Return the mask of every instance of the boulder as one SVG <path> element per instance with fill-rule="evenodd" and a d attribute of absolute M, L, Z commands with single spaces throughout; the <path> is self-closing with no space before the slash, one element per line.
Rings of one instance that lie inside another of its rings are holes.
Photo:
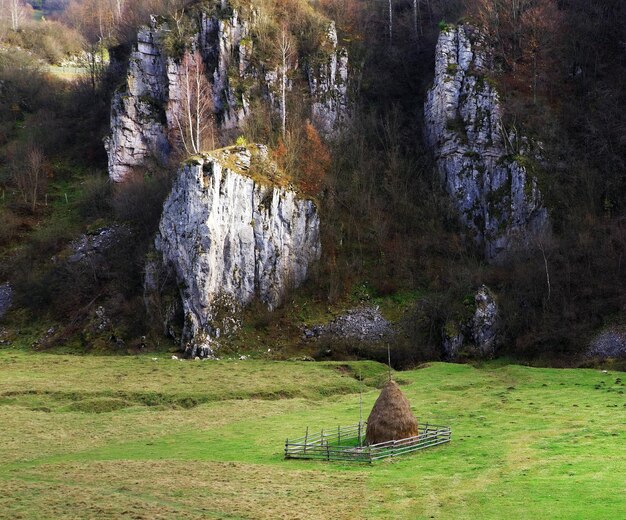
<path fill-rule="evenodd" d="M 469 319 L 459 320 L 449 319 L 442 329 L 442 349 L 446 359 L 455 360 L 462 356 L 478 359 L 486 359 L 493 358 L 497 350 L 502 345 L 502 319 L 496 297 L 487 286 L 482 285 L 474 296 L 474 311 Z"/>

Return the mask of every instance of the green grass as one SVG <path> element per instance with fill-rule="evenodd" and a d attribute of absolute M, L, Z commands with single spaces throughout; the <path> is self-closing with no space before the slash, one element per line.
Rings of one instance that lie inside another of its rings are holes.
<path fill-rule="evenodd" d="M 592 370 L 540 369 L 509 365 L 475 367 L 440 363 L 396 375 L 420 420 L 453 426 L 452 443 L 395 460 L 367 466 L 281 459 L 285 437 L 300 437 L 308 425 L 313 431 L 357 422 L 360 385 L 355 376 L 360 370 L 365 380 L 363 399 L 366 414 L 374 403 L 387 368 L 372 362 L 334 363 L 250 361 L 176 361 L 163 357 L 86 357 L 28 353 L 20 350 L 0 350 L 0 518 L 300 518 L 603 519 L 626 518 L 626 399 L 623 373 Z"/>

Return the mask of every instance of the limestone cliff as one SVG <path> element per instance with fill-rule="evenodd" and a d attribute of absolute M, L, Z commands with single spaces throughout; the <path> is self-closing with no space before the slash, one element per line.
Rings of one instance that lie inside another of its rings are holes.
<path fill-rule="evenodd" d="M 162 253 L 164 264 L 173 266 L 179 283 L 185 319 L 183 336 L 189 356 L 213 356 L 213 340 L 236 327 L 238 310 L 256 298 L 271 309 L 280 303 L 288 289 L 301 285 L 309 273 L 310 267 L 320 256 L 319 218 L 315 204 L 311 200 L 300 198 L 294 191 L 267 181 L 267 172 L 272 172 L 274 167 L 267 159 L 264 146 L 229 148 L 194 158 L 180 170 L 171 192 L 165 203 L 155 247 Z"/>
<path fill-rule="evenodd" d="M 213 100 L 216 112 L 223 127 L 228 128 L 234 128 L 245 119 L 249 112 L 249 93 L 242 89 L 236 89 L 237 82 L 233 81 L 233 77 L 241 81 L 252 78 L 254 74 L 250 61 L 252 42 L 250 35 L 250 23 L 241 16 L 235 8 L 231 15 L 225 18 L 220 18 L 203 13 L 199 38 L 200 47 L 204 59 L 210 72 L 214 95 Z"/>
<path fill-rule="evenodd" d="M 313 102 L 312 107 L 313 121 L 320 130 L 327 135 L 335 133 L 348 116 L 348 55 L 346 49 L 338 45 L 338 38 L 335 25 L 332 21 L 328 27 L 324 46 L 328 49 L 321 61 L 309 67 L 309 86 Z"/>
<path fill-rule="evenodd" d="M 434 84 L 428 93 L 425 108 L 426 139 L 434 152 L 438 170 L 463 222 L 488 259 L 495 260 L 520 247 L 524 249 L 549 230 L 548 217 L 536 179 L 527 166 L 536 159 L 526 145 L 527 141 L 507 132 L 502 123 L 502 109 L 497 92 L 488 76 L 491 66 L 491 54 L 481 33 L 468 24 L 443 29 L 437 42 Z"/>
<path fill-rule="evenodd" d="M 139 29 L 136 45 L 130 57 L 125 87 L 114 93 L 111 110 L 111 131 L 105 142 L 108 155 L 109 177 L 116 182 L 122 181 L 134 168 L 144 165 L 150 159 L 165 160 L 171 151 L 168 139 L 173 133 L 180 94 L 180 57 L 169 57 L 167 41 L 172 39 L 172 31 L 165 20 L 152 17 L 150 26 Z M 267 57 L 253 29 L 258 21 L 253 7 L 240 12 L 236 9 L 203 12 L 189 23 L 197 24 L 196 33 L 184 37 L 185 52 L 200 51 L 213 89 L 213 102 L 216 121 L 221 130 L 237 128 L 250 114 L 250 101 L 256 96 L 278 111 L 279 72 L 277 64 Z M 312 120 L 324 134 L 331 135 L 346 120 L 348 108 L 348 62 L 347 51 L 339 46 L 335 24 L 329 21 L 326 32 L 314 57 L 303 56 L 308 66 L 300 67 L 295 63 L 289 73 L 289 89 L 298 81 L 309 87 Z"/>
<path fill-rule="evenodd" d="M 116 182 L 123 180 L 133 169 L 144 164 L 148 157 L 163 161 L 169 153 L 170 149 L 166 131 L 166 105 L 169 93 L 168 61 L 163 51 L 162 38 L 163 30 L 157 26 L 156 18 L 152 18 L 151 26 L 141 28 L 138 32 L 136 45 L 130 55 L 125 88 L 116 92 L 113 97 L 111 108 L 111 134 L 104 140 L 108 156 L 108 170 L 110 178 Z"/>

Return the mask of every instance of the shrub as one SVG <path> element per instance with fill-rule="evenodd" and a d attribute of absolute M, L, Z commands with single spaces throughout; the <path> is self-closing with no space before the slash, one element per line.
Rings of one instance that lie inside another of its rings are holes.
<path fill-rule="evenodd" d="M 13 241 L 18 237 L 21 224 L 21 220 L 11 211 L 7 209 L 0 211 L 0 246 L 4 246 L 11 243 Z"/>
<path fill-rule="evenodd" d="M 108 216 L 111 211 L 111 185 L 107 176 L 97 173 L 86 177 L 81 184 L 80 192 L 76 204 L 78 211 L 83 218 L 90 219 L 95 219 Z"/>
<path fill-rule="evenodd" d="M 170 185 L 170 179 L 166 172 L 160 169 L 156 169 L 150 173 L 137 172 L 122 183 L 113 187 L 113 194 L 112 205 L 115 216 L 119 219 L 127 222 L 133 226 L 143 235 L 152 235 L 157 228 L 162 211 L 164 201 L 169 191 Z"/>
<path fill-rule="evenodd" d="M 82 52 L 84 41 L 81 35 L 76 31 L 56 21 L 45 21 L 45 22 L 29 25 L 18 31 L 11 31 L 8 35 L 8 42 L 13 45 L 28 50 L 45 61 L 52 64 L 59 64 L 66 58 L 80 54 Z"/>

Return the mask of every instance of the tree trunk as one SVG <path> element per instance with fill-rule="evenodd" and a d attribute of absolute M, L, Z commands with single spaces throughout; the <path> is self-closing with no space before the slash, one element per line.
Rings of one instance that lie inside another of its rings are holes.
<path fill-rule="evenodd" d="M 285 26 L 283 27 L 281 32 L 279 45 L 281 57 L 281 99 L 280 103 L 281 115 L 281 131 L 283 140 L 286 138 L 286 99 L 287 79 L 287 75 L 292 52 L 292 46 Z"/>
<path fill-rule="evenodd" d="M 392 0 L 388 0 L 388 6 L 389 24 L 388 28 L 389 32 L 389 44 L 391 47 L 393 35 L 393 11 Z"/>

